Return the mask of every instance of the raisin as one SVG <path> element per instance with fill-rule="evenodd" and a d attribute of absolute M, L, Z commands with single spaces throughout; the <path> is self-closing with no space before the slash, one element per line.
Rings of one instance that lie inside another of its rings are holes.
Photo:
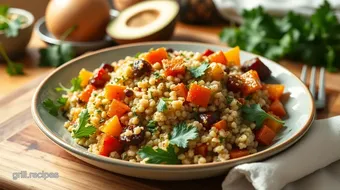
<path fill-rule="evenodd" d="M 220 115 L 219 113 L 215 112 L 206 112 L 208 113 L 203 113 L 199 114 L 199 121 L 206 129 L 210 129 L 212 125 L 218 121 L 219 121 Z"/>
<path fill-rule="evenodd" d="M 256 70 L 259 76 L 262 81 L 270 77 L 271 73 L 270 69 L 257 57 L 255 58 L 254 58 L 243 63 L 242 68 L 241 68 L 243 72 L 246 72 L 250 70 Z"/>
<path fill-rule="evenodd" d="M 124 92 L 126 97 L 131 97 L 135 94 L 134 93 L 133 91 L 129 89 L 125 89 Z"/>
<path fill-rule="evenodd" d="M 145 133 L 145 129 L 143 128 L 139 134 L 133 134 L 130 136 L 121 135 L 120 138 L 120 142 L 124 145 L 126 146 L 131 145 L 137 145 L 141 143 L 144 139 Z M 134 127 L 137 127 L 135 126 L 128 126 L 124 129 L 123 133 L 128 130 L 134 131 Z"/>
<path fill-rule="evenodd" d="M 237 75 L 228 75 L 227 81 L 226 85 L 228 90 L 236 93 L 241 91 L 243 87 L 243 82 L 241 78 Z"/>
<path fill-rule="evenodd" d="M 148 62 L 144 60 L 140 59 L 138 60 L 136 60 L 133 64 L 133 73 L 135 77 L 140 77 L 145 74 L 149 74 L 151 72 L 152 68 L 151 64 Z"/>

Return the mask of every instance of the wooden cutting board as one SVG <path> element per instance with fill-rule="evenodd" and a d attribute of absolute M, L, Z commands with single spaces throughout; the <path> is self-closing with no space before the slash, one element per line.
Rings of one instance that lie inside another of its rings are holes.
<path fill-rule="evenodd" d="M 50 141 L 38 128 L 34 123 L 30 110 L 31 100 L 36 87 L 46 75 L 45 70 L 44 73 L 32 81 L 13 92 L 0 99 L 0 189 L 107 189 L 208 189 L 220 189 L 224 176 L 214 177 L 214 178 L 190 181 L 175 181 L 169 182 L 139 179 L 112 173 L 92 166 L 74 157 Z M 196 41 L 219 44 L 217 34 L 221 27 L 213 28 L 197 26 L 187 26 L 182 24 L 177 27 L 174 39 L 177 40 Z M 337 84 L 340 79 L 340 74 L 327 74 L 327 89 L 328 105 L 325 109 L 318 112 L 318 118 L 324 118 L 336 115 L 340 115 L 340 85 Z M 35 172 L 58 172 L 59 178 L 37 179 L 12 179 L 20 171 Z M 298 76 L 302 66 L 285 61 L 281 63 Z"/>

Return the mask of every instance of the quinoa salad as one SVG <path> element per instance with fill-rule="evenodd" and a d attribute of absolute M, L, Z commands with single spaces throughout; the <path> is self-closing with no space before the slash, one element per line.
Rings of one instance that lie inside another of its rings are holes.
<path fill-rule="evenodd" d="M 110 63 L 98 63 L 98 68 L 92 71 L 83 68 L 77 77 L 73 78 L 69 84 L 61 84 L 56 89 L 61 95 L 57 100 L 46 99 L 42 104 L 49 113 L 55 116 L 60 114 L 67 118 L 64 126 L 71 134 L 75 141 L 80 145 L 87 148 L 91 153 L 117 159 L 145 164 L 202 164 L 214 162 L 221 162 L 246 156 L 257 152 L 259 147 L 271 145 L 275 140 L 276 135 L 283 129 L 286 112 L 280 98 L 283 94 L 284 86 L 280 84 L 264 84 L 265 80 L 270 77 L 271 72 L 265 64 L 257 57 L 240 64 L 240 49 L 236 47 L 226 52 L 207 50 L 203 52 L 194 52 L 161 48 L 151 49 L 147 52 L 138 53 Z"/>

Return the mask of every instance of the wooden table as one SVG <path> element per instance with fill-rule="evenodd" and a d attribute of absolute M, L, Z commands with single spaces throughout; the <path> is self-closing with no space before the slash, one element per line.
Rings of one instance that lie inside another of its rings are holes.
<path fill-rule="evenodd" d="M 72 156 L 53 143 L 38 130 L 33 121 L 30 111 L 30 102 L 36 86 L 46 74 L 53 70 L 53 68 L 43 68 L 37 67 L 38 59 L 38 49 L 46 45 L 39 40 L 37 36 L 33 33 L 31 41 L 28 47 L 27 55 L 22 59 L 17 61 L 25 64 L 25 71 L 26 75 L 10 77 L 5 73 L 5 65 L 0 63 L 0 80 L 2 83 L 0 91 L 0 189 L 46 189 L 50 188 L 57 189 L 94 189 L 101 188 L 124 189 L 219 189 L 224 176 L 209 179 L 181 182 L 164 182 L 138 179 L 124 176 L 108 172 L 94 167 Z M 176 28 L 173 40 L 197 41 L 201 42 L 219 44 L 219 40 L 217 35 L 223 26 L 191 26 L 179 23 Z M 318 118 L 325 118 L 340 114 L 340 73 L 333 74 L 326 73 L 327 107 L 323 110 L 318 111 Z M 59 172 L 59 178 L 55 179 L 21 179 L 13 180 L 13 173 L 21 171 L 34 172 Z M 295 74 L 299 76 L 301 69 L 301 65 L 288 61 L 281 61 L 281 64 L 286 67 Z"/>

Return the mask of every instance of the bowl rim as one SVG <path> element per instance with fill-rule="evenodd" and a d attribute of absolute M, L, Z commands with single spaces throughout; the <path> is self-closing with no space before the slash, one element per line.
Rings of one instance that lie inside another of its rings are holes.
<path fill-rule="evenodd" d="M 35 18 L 32 13 L 24 9 L 16 8 L 9 8 L 8 10 L 8 14 L 9 13 L 15 14 L 23 16 L 27 18 L 27 23 L 23 25 L 20 26 L 19 30 L 23 30 L 30 27 L 31 26 L 32 26 L 35 20 Z M 0 35 L 5 33 L 2 31 L 0 31 Z"/>
<path fill-rule="evenodd" d="M 47 43 L 52 44 L 60 44 L 61 42 L 62 41 L 53 37 L 47 36 L 43 31 L 42 33 L 41 27 L 44 25 L 46 25 L 46 22 L 45 17 L 42 17 L 38 19 L 35 24 L 34 29 L 41 40 Z M 96 46 L 109 43 L 112 43 L 113 41 L 110 37 L 109 35 L 105 34 L 104 38 L 100 40 L 90 41 L 83 42 L 73 41 L 63 41 L 72 45 L 73 46 Z M 50 33 L 49 30 L 48 33 Z"/>
<path fill-rule="evenodd" d="M 53 71 L 40 83 L 35 92 L 32 100 L 31 109 L 32 115 L 34 120 L 41 131 L 56 144 L 64 149 L 77 155 L 88 159 L 110 164 L 141 169 L 164 170 L 181 170 L 185 169 L 189 170 L 204 169 L 209 169 L 229 164 L 236 164 L 239 162 L 250 162 L 257 157 L 265 156 L 267 154 L 274 155 L 273 151 L 277 153 L 292 145 L 302 137 L 307 132 L 315 117 L 315 105 L 311 93 L 303 82 L 288 70 L 277 63 L 261 56 L 244 51 L 241 51 L 244 53 L 257 56 L 267 61 L 277 65 L 297 79 L 308 95 L 307 97 L 312 107 L 310 111 L 308 120 L 298 133 L 290 138 L 286 141 L 273 147 L 269 147 L 259 152 L 242 157 L 221 162 L 217 162 L 202 164 L 180 165 L 152 164 L 147 164 L 133 163 L 128 161 L 106 157 L 83 151 L 73 147 L 55 135 L 48 127 L 44 125 L 37 108 L 38 104 L 38 95 L 45 84 L 53 75 L 69 65 L 73 64 L 77 61 L 93 55 L 122 48 L 126 48 L 144 45 L 165 45 L 169 44 L 176 45 L 196 45 L 203 46 L 212 45 L 216 47 L 226 48 L 227 46 L 213 44 L 192 42 L 180 41 L 156 41 L 150 42 L 135 43 L 117 46 L 106 48 L 85 54 L 69 61 Z"/>

